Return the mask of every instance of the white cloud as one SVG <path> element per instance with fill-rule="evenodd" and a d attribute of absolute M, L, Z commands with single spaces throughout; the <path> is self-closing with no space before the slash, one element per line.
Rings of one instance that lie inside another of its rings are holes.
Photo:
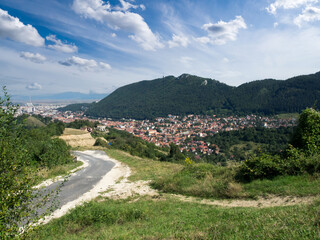
<path fill-rule="evenodd" d="M 316 3 L 320 1 L 318 0 L 276 0 L 276 1 L 269 5 L 266 9 L 269 13 L 276 14 L 276 13 L 279 8 L 288 9 L 293 9 L 301 7 L 311 3 Z"/>
<path fill-rule="evenodd" d="M 95 19 L 95 20 L 106 24 L 110 27 L 114 29 L 119 29 L 131 33 L 130 38 L 140 44 L 143 49 L 148 50 L 154 50 L 158 48 L 162 48 L 163 44 L 160 42 L 159 37 L 154 34 L 144 20 L 139 14 L 126 11 L 124 12 L 121 10 L 113 10 L 109 2 L 105 3 L 101 0 L 74 0 L 72 7 L 75 12 L 87 18 Z M 127 3 L 123 1 L 124 5 Z"/>
<path fill-rule="evenodd" d="M 117 37 L 117 34 L 116 33 L 112 33 L 111 35 L 113 38 Z"/>
<path fill-rule="evenodd" d="M 142 11 L 146 10 L 146 9 L 145 5 L 141 4 L 140 5 L 141 10 L 144 10 Z"/>
<path fill-rule="evenodd" d="M 211 42 L 211 39 L 208 37 L 200 37 L 198 38 L 194 38 L 194 40 L 198 42 L 203 44 L 207 44 Z"/>
<path fill-rule="evenodd" d="M 35 82 L 26 86 L 26 89 L 34 91 L 32 90 L 41 90 L 42 88 L 43 87 L 39 84 Z"/>
<path fill-rule="evenodd" d="M 189 43 L 189 39 L 188 38 L 184 36 L 180 36 L 173 34 L 172 39 L 173 40 L 168 41 L 169 46 L 170 48 L 182 46 L 185 47 L 187 47 Z"/>
<path fill-rule="evenodd" d="M 144 10 L 146 9 L 144 5 L 143 4 L 139 5 L 135 5 L 123 0 L 119 0 L 122 6 L 123 7 L 116 6 L 118 7 L 114 7 L 115 10 L 123 11 L 127 11 L 131 9 L 131 8 L 133 9 L 142 8 L 140 9 Z"/>
<path fill-rule="evenodd" d="M 307 8 L 303 10 L 302 14 L 301 14 L 294 19 L 294 23 L 298 26 L 301 27 L 301 25 L 305 22 L 307 22 L 320 21 L 320 8 L 314 7 L 308 6 L 310 7 L 305 7 Z"/>
<path fill-rule="evenodd" d="M 102 62 L 98 63 L 94 60 L 90 59 L 86 59 L 74 56 L 71 57 L 71 58 L 64 60 L 66 61 L 62 61 L 58 62 L 62 65 L 67 66 L 77 66 L 81 68 L 82 69 L 88 70 L 103 69 L 111 69 L 111 67 L 109 64 L 105 63 Z"/>
<path fill-rule="evenodd" d="M 220 21 L 217 23 L 211 23 L 205 24 L 201 27 L 209 33 L 208 37 L 203 37 L 195 39 L 199 42 L 204 43 L 209 43 L 213 44 L 220 45 L 226 44 L 227 41 L 235 41 L 239 32 L 240 29 L 244 29 L 248 28 L 244 20 L 241 16 L 236 16 L 236 18 L 235 19 L 228 22 Z"/>
<path fill-rule="evenodd" d="M 180 62 L 184 64 L 190 64 L 194 59 L 190 57 L 186 56 L 180 58 Z"/>
<path fill-rule="evenodd" d="M 21 57 L 27 60 L 37 63 L 43 63 L 46 59 L 46 57 L 38 53 L 35 54 L 30 52 L 21 52 L 20 54 L 20 58 Z"/>
<path fill-rule="evenodd" d="M 73 53 L 78 51 L 78 47 L 73 44 L 62 43 L 62 41 L 58 39 L 57 39 L 55 35 L 50 35 L 46 37 L 46 40 L 53 42 L 54 42 L 54 45 L 48 45 L 49 48 L 62 52 L 67 53 Z"/>
<path fill-rule="evenodd" d="M 100 67 L 106 69 L 111 70 L 111 66 L 108 64 L 103 62 L 99 62 Z"/>
<path fill-rule="evenodd" d="M 37 30 L 32 26 L 28 24 L 29 25 L 24 25 L 19 19 L 8 14 L 8 12 L 1 9 L 0 10 L 0 37 L 7 38 L 8 38 L 15 41 L 38 47 L 43 46 L 45 41 L 44 40 L 39 34 Z"/>

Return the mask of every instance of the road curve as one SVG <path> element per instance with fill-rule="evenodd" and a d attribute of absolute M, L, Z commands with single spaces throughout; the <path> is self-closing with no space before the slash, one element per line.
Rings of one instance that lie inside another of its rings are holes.
<path fill-rule="evenodd" d="M 70 209 L 80 204 L 84 201 L 88 201 L 98 196 L 100 192 L 107 190 L 110 185 L 114 184 L 117 179 L 121 176 L 122 169 L 121 168 L 121 163 L 108 157 L 104 151 L 83 151 L 85 152 L 76 151 L 72 153 L 81 161 L 85 162 L 87 166 L 73 174 L 65 182 L 61 181 L 56 182 L 41 190 L 48 192 L 60 188 L 57 199 L 58 199 L 58 203 L 51 215 L 46 217 L 43 223 L 49 222 L 52 218 L 56 218 L 62 216 Z"/>
<path fill-rule="evenodd" d="M 80 160 L 87 162 L 88 166 L 85 168 L 80 170 L 73 175 L 61 186 L 60 191 L 58 195 L 58 199 L 59 203 L 58 208 L 62 207 L 63 205 L 80 197 L 85 193 L 89 191 L 115 166 L 114 162 L 104 160 L 99 156 L 103 155 L 107 155 L 103 151 L 85 152 L 75 151 L 77 152 L 72 153 Z M 61 181 L 54 183 L 47 187 L 49 191 L 57 188 L 63 182 Z"/>

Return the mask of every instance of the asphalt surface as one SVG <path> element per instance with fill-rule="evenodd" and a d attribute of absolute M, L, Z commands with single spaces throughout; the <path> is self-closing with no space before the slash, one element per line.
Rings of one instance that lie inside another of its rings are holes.
<path fill-rule="evenodd" d="M 85 161 L 89 163 L 87 167 L 76 172 L 75 174 L 64 181 L 60 181 L 56 182 L 45 188 L 41 190 L 43 194 L 50 192 L 58 192 L 58 194 L 53 194 L 52 199 L 54 199 L 55 205 L 53 210 L 58 209 L 69 202 L 77 199 L 85 193 L 89 191 L 113 168 L 115 164 L 112 162 L 103 160 L 90 154 L 76 151 L 72 154 Z M 106 154 L 102 151 L 94 151 L 100 154 Z M 45 212 L 45 209 L 41 209 L 39 213 L 41 214 Z M 46 209 L 49 206 L 51 201 L 46 205 Z"/>

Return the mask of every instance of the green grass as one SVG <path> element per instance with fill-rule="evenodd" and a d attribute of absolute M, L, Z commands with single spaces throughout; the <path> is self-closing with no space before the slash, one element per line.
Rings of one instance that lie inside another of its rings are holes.
<path fill-rule="evenodd" d="M 236 167 L 221 167 L 208 164 L 196 164 L 184 167 L 183 169 L 176 173 L 170 174 L 154 179 L 152 186 L 157 189 L 167 193 L 176 193 L 190 196 L 221 199 L 226 198 L 256 198 L 260 196 L 265 196 L 269 194 L 284 196 L 296 196 L 300 197 L 311 196 L 316 196 L 320 194 L 320 174 L 309 175 L 309 174 L 294 176 L 280 176 L 270 180 L 266 179 L 262 180 L 255 180 L 249 183 L 240 183 L 235 181 L 234 178 L 236 171 Z"/>
<path fill-rule="evenodd" d="M 71 170 L 72 170 L 82 165 L 83 165 L 83 163 L 79 161 L 75 162 L 63 165 L 55 166 L 51 168 L 50 169 L 46 168 L 39 169 L 36 173 L 37 177 L 35 178 L 36 180 L 35 185 L 40 183 L 45 180 L 54 178 L 58 176 L 65 176 L 69 174 Z"/>
<path fill-rule="evenodd" d="M 46 126 L 45 124 L 36 118 L 32 116 L 28 116 L 25 121 L 25 125 L 31 127 L 42 127 Z"/>
<path fill-rule="evenodd" d="M 311 204 L 281 207 L 259 208 L 226 208 L 209 205 L 181 201 L 166 194 L 162 194 L 158 197 L 143 197 L 138 200 L 133 198 L 125 200 L 105 200 L 101 197 L 74 209 L 70 213 L 39 228 L 37 232 L 31 233 L 28 239 L 149 239 L 263 239 L 320 239 L 320 200 L 316 201 Z M 320 179 L 319 175 L 286 176 L 278 177 L 272 180 L 256 180 L 246 184 L 241 184 L 233 182 L 234 168 L 219 167 L 207 164 L 197 164 L 188 166 L 139 158 L 118 150 L 109 149 L 105 150 L 109 156 L 125 163 L 132 169 L 130 180 L 153 180 L 154 184 L 166 183 L 165 187 L 172 188 L 174 192 L 179 192 L 177 188 L 183 189 L 180 193 L 188 195 L 218 198 L 250 197 L 268 194 L 299 196 L 319 195 L 320 189 Z M 218 194 L 212 196 L 212 191 Z"/>
<path fill-rule="evenodd" d="M 143 199 L 139 201 L 118 201 L 108 200 L 100 203 L 94 202 L 89 203 L 75 209 L 65 216 L 41 227 L 38 232 L 31 235 L 29 239 L 136 239 L 240 239 L 288 239 L 292 240 L 315 239 L 320 239 L 320 202 L 316 202 L 310 205 L 300 205 L 287 207 L 261 208 L 225 208 L 182 202 L 172 199 Z"/>
<path fill-rule="evenodd" d="M 291 118 L 299 119 L 299 113 L 286 113 L 282 114 L 278 114 L 277 117 L 281 119 L 293 119 Z"/>
<path fill-rule="evenodd" d="M 177 193 L 189 196 L 208 198 L 238 198 L 246 196 L 242 190 L 242 186 L 234 181 L 234 177 L 235 173 L 233 168 L 228 168 L 210 164 L 205 164 L 193 164 L 185 166 L 182 170 L 174 174 L 169 175 L 160 177 L 152 182 L 153 187 L 164 192 L 171 193 Z"/>
<path fill-rule="evenodd" d="M 302 197 L 305 196 L 320 195 L 320 175 L 316 174 L 313 176 L 306 174 L 305 175 L 295 176 L 283 176 L 277 177 L 271 180 L 263 179 L 265 180 L 256 180 L 246 184 L 242 185 L 244 190 L 248 195 L 253 196 L 259 196 L 267 194 L 273 194 L 283 196 L 298 196 Z"/>
<path fill-rule="evenodd" d="M 142 158 L 135 156 L 133 156 L 125 152 L 119 150 L 111 149 L 107 149 L 106 152 L 109 156 L 122 162 L 128 165 L 131 169 L 132 173 L 128 180 L 134 181 L 141 180 L 155 180 L 161 177 L 165 177 L 170 176 L 180 171 L 183 167 L 183 165 L 167 162 L 163 162 L 157 161 L 150 159 Z"/>

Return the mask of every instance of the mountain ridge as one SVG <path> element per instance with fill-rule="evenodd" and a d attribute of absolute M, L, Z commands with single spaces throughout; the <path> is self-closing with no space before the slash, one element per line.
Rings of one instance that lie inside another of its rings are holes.
<path fill-rule="evenodd" d="M 299 112 L 305 108 L 313 106 L 320 98 L 320 72 L 308 75 L 302 75 L 290 78 L 286 80 L 266 79 L 244 83 L 237 87 L 230 86 L 213 79 L 200 77 L 188 74 L 183 74 L 178 77 L 169 76 L 152 80 L 145 80 L 127 85 L 119 88 L 109 95 L 97 103 L 91 104 L 86 111 L 86 115 L 94 117 L 107 117 L 117 119 L 123 118 L 144 119 L 152 119 L 156 117 L 166 116 L 169 114 L 180 115 L 187 114 L 225 113 L 240 114 L 253 113 L 272 114 L 292 112 Z"/>

